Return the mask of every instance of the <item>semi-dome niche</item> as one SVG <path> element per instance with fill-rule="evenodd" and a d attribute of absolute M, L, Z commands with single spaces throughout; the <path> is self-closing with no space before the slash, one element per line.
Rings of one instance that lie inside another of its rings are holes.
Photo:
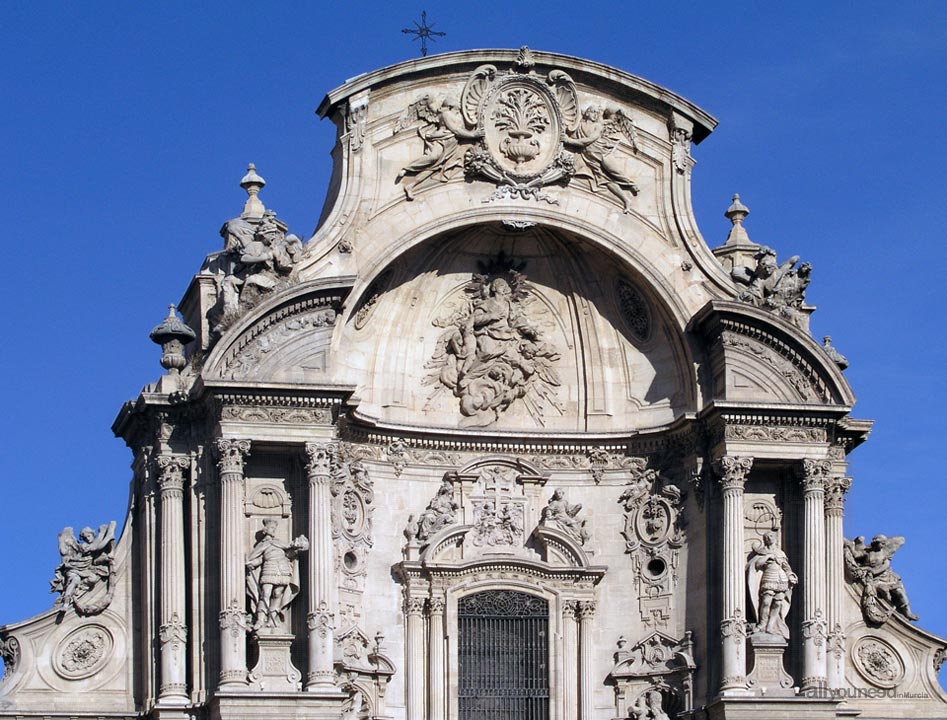
<path fill-rule="evenodd" d="M 667 423 L 694 404 L 694 389 L 682 336 L 643 276 L 591 242 L 544 226 L 517 227 L 490 222 L 438 235 L 406 252 L 377 273 L 346 315 L 342 343 L 348 350 L 337 361 L 341 372 L 362 371 L 359 414 L 387 423 L 492 431 L 609 432 L 655 427 Z"/>

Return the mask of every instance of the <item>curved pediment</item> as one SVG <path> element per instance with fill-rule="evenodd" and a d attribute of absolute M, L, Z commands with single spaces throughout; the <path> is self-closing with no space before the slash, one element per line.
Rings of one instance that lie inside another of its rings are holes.
<path fill-rule="evenodd" d="M 690 329 L 699 334 L 706 343 L 710 361 L 710 382 L 713 400 L 778 404 L 831 405 L 849 407 L 854 404 L 854 396 L 840 369 L 820 345 L 800 329 L 768 312 L 744 303 L 715 301 L 706 306 L 693 320 Z"/>

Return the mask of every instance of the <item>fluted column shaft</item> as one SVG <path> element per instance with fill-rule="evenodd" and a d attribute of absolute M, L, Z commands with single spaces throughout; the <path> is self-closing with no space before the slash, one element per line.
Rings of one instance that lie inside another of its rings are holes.
<path fill-rule="evenodd" d="M 307 619 L 308 635 L 309 667 L 306 689 L 310 691 L 334 690 L 334 620 L 335 614 L 334 591 L 334 548 L 332 540 L 331 511 L 331 490 L 332 468 L 335 461 L 335 446 L 330 443 L 307 443 L 306 448 L 308 460 L 309 500 L 309 535 L 311 543 L 309 558 L 309 601 Z"/>
<path fill-rule="evenodd" d="M 159 633 L 160 647 L 160 671 L 159 702 L 167 704 L 182 704 L 187 702 L 186 658 L 187 652 L 185 564 L 183 501 L 184 473 L 190 464 L 187 457 L 157 456 L 156 461 L 159 479 L 161 524 L 160 532 L 161 593 L 161 620 Z"/>
<path fill-rule="evenodd" d="M 843 604 L 844 582 L 843 548 L 844 540 L 843 530 L 844 508 L 844 497 L 851 485 L 851 478 L 834 476 L 827 479 L 825 486 L 826 597 L 827 644 L 826 673 L 828 687 L 833 688 L 844 688 L 845 656 L 845 639 L 843 625 Z"/>
<path fill-rule="evenodd" d="M 424 675 L 426 666 L 424 641 L 425 637 L 424 626 L 424 598 L 411 596 L 406 599 L 405 607 L 406 621 L 406 720 L 424 720 L 425 680 Z"/>
<path fill-rule="evenodd" d="M 753 458 L 726 456 L 716 461 L 715 468 L 721 487 L 723 503 L 722 550 L 723 559 L 722 578 L 721 632 L 722 640 L 722 670 L 721 693 L 726 694 L 743 693 L 747 688 L 746 651 L 746 634 L 744 530 L 744 486 L 753 463 Z"/>
<path fill-rule="evenodd" d="M 220 689 L 240 688 L 247 684 L 246 640 L 247 624 L 246 603 L 245 554 L 242 520 L 244 497 L 244 461 L 250 450 L 250 441 L 241 439 L 218 439 L 217 444 L 221 505 L 220 520 L 221 534 L 220 557 L 220 616 L 221 644 Z"/>
<path fill-rule="evenodd" d="M 580 720 L 591 720 L 594 713 L 594 707 L 593 688 L 594 684 L 593 669 L 593 639 L 592 628 L 596 606 L 594 601 L 581 601 L 578 605 L 579 629 L 579 684 Z"/>
<path fill-rule="evenodd" d="M 563 605 L 563 679 L 562 686 L 563 720 L 577 720 L 578 716 L 578 629 L 576 616 L 578 609 L 578 602 L 574 600 L 564 600 Z"/>
<path fill-rule="evenodd" d="M 445 720 L 445 652 L 444 621 L 445 601 L 443 596 L 433 596 L 430 600 L 428 661 L 430 669 L 428 687 L 428 720 Z"/>
<path fill-rule="evenodd" d="M 826 597 L 826 543 L 824 497 L 824 484 L 831 469 L 831 461 L 803 460 L 800 476 L 803 486 L 803 537 L 804 553 L 803 564 L 803 673 L 802 688 L 807 689 L 824 686 L 826 682 L 826 628 L 825 619 Z"/>

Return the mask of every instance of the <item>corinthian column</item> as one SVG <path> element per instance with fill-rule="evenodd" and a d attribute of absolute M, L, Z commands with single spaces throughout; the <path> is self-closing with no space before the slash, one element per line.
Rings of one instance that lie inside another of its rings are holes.
<path fill-rule="evenodd" d="M 159 702 L 163 704 L 184 704 L 188 702 L 186 674 L 187 630 L 184 621 L 186 613 L 185 562 L 183 509 L 184 472 L 189 466 L 189 459 L 185 457 L 157 456 L 156 461 L 159 479 L 161 524 L 160 531 L 161 594 L 160 598 L 161 620 L 159 633 L 160 647 L 160 673 Z"/>
<path fill-rule="evenodd" d="M 308 634 L 309 667 L 306 686 L 307 691 L 335 691 L 333 664 L 334 660 L 334 607 L 333 596 L 334 574 L 334 549 L 332 540 L 330 487 L 335 447 L 330 443 L 307 443 L 309 499 L 309 535 L 311 546 L 309 555 L 308 578 L 309 582 L 307 623 Z"/>
<path fill-rule="evenodd" d="M 579 601 L 578 606 L 579 628 L 579 685 L 580 707 L 580 720 L 591 720 L 594 713 L 593 690 L 593 644 L 592 627 L 596 606 L 595 601 Z"/>
<path fill-rule="evenodd" d="M 826 597 L 826 544 L 824 506 L 824 484 L 831 469 L 831 461 L 816 461 L 803 459 L 800 476 L 803 486 L 804 512 L 803 521 L 804 526 L 803 539 L 804 551 L 802 584 L 803 588 L 803 672 L 802 689 L 824 687 L 826 680 L 826 628 L 825 619 Z"/>
<path fill-rule="evenodd" d="M 430 603 L 429 645 L 428 656 L 430 672 L 428 686 L 428 720 L 445 720 L 445 681 L 444 622 L 445 600 L 441 595 L 431 596 Z"/>
<path fill-rule="evenodd" d="M 722 490 L 723 504 L 722 550 L 723 557 L 721 637 L 723 641 L 721 694 L 742 694 L 747 688 L 746 651 L 745 567 L 744 546 L 744 486 L 753 463 L 753 458 L 724 456 L 713 463 Z"/>
<path fill-rule="evenodd" d="M 247 618 L 246 609 L 245 551 L 242 534 L 242 517 L 244 497 L 244 460 L 250 449 L 250 441 L 241 439 L 218 439 L 217 447 L 221 502 L 220 517 L 221 534 L 220 557 L 220 628 L 221 632 L 220 689 L 234 689 L 247 686 L 246 644 Z"/>
<path fill-rule="evenodd" d="M 843 547 L 844 538 L 843 533 L 844 497 L 851 485 L 851 478 L 836 476 L 827 479 L 825 485 L 826 597 L 826 616 L 828 632 L 827 645 L 827 682 L 832 689 L 844 687 L 845 655 L 845 639 L 842 622 L 843 618 L 842 609 L 844 586 Z"/>
<path fill-rule="evenodd" d="M 562 607 L 563 613 L 563 680 L 562 687 L 563 709 L 563 720 L 577 720 L 578 700 L 577 696 L 578 682 L 578 652 L 577 641 L 578 633 L 576 615 L 578 608 L 578 600 L 565 600 Z"/>

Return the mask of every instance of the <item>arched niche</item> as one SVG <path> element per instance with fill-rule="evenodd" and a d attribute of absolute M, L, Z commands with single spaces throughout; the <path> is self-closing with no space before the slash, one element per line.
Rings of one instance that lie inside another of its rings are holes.
<path fill-rule="evenodd" d="M 680 307 L 672 307 L 668 288 L 599 244 L 564 230 L 541 225 L 511 226 L 496 222 L 465 226 L 431 237 L 392 259 L 357 291 L 343 318 L 340 340 L 347 352 L 334 360 L 342 373 L 361 375 L 359 414 L 383 424 L 469 430 L 560 433 L 625 431 L 665 425 L 696 406 L 696 389 L 689 352 L 683 338 Z"/>

